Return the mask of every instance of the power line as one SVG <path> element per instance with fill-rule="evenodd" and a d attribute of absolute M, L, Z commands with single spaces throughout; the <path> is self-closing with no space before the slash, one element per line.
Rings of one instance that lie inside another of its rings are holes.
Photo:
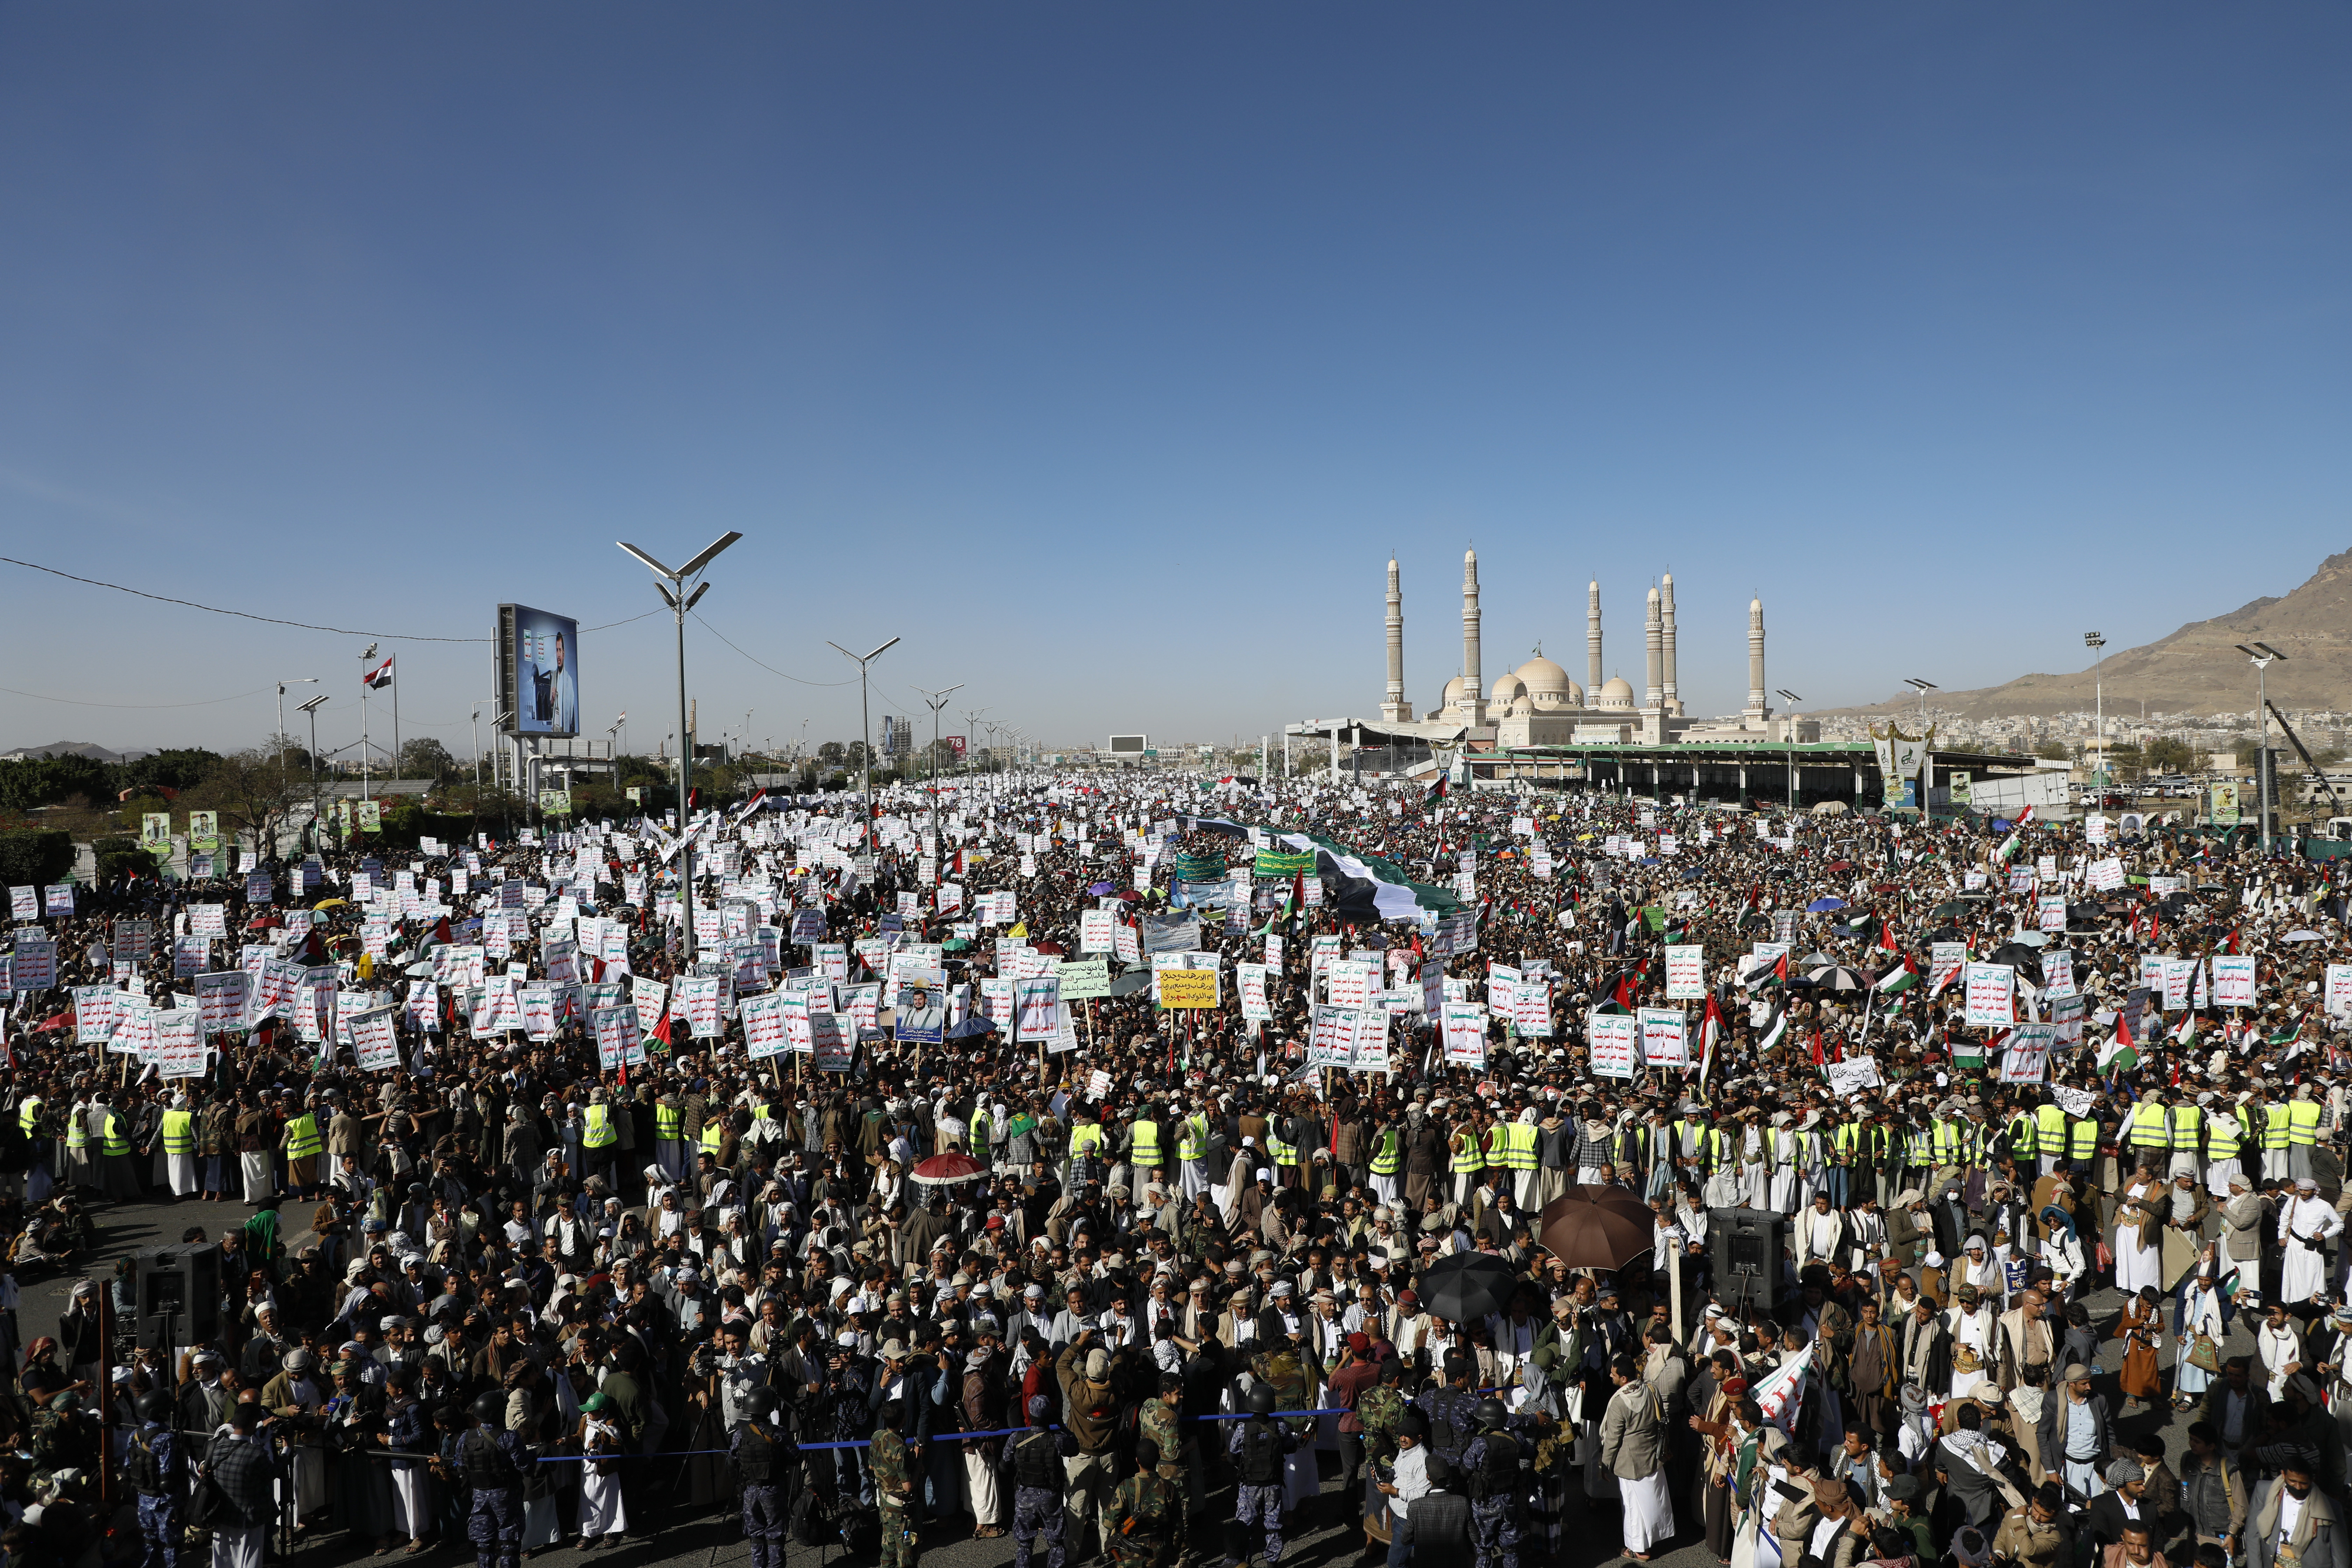
<path fill-rule="evenodd" d="M 299 622 L 152 593 L 124 585 L 88 578 L 39 564 L 0 556 L 0 561 L 89 585 L 117 591 L 153 601 L 266 623 L 341 635 L 370 637 L 386 640 L 461 643 L 488 643 L 495 640 L 488 637 L 452 637 L 364 631 Z M 621 621 L 584 629 L 591 632 L 621 627 L 661 612 L 656 609 Z M 195 705 L 87 705 L 91 706 L 192 706 Z"/>
<path fill-rule="evenodd" d="M 834 687 L 856 684 L 856 676 L 832 683 L 816 682 L 792 675 L 767 664 L 729 640 L 698 612 L 693 612 L 693 617 L 722 643 L 753 664 L 773 674 L 794 683 L 815 687 Z"/>
<path fill-rule="evenodd" d="M 226 703 L 269 693 L 277 689 L 274 685 L 246 693 L 226 697 L 181 703 L 157 704 L 134 704 L 93 702 L 79 699 L 67 699 L 1 686 L 0 691 L 12 695 L 64 705 L 124 709 L 152 709 L 182 708 Z"/>

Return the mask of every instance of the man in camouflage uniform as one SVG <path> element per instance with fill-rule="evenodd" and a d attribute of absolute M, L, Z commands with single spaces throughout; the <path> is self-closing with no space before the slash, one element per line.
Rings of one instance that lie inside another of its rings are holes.
<path fill-rule="evenodd" d="M 1197 1503 L 1192 1466 L 1186 1462 L 1183 1436 L 1180 1426 L 1183 1380 L 1180 1373 L 1169 1372 L 1160 1375 L 1158 1396 L 1145 1404 L 1139 1411 L 1138 1427 L 1140 1437 L 1150 1440 L 1159 1457 L 1158 1475 L 1173 1488 L 1181 1503 L 1167 1530 L 1175 1559 L 1181 1560 L 1190 1552 L 1190 1516 Z"/>
<path fill-rule="evenodd" d="M 70 1391 L 58 1394 L 34 1415 L 31 1424 L 29 1448 L 37 1483 L 58 1470 L 71 1468 L 95 1469 L 94 1456 L 78 1418 L 81 1396 Z"/>
<path fill-rule="evenodd" d="M 902 1418 L 901 1402 L 895 1399 L 885 1402 L 868 1451 L 868 1462 L 878 1505 L 881 1534 L 879 1568 L 915 1568 L 919 1550 L 909 1510 L 916 1492 L 908 1449 L 895 1428 Z"/>
<path fill-rule="evenodd" d="M 1263 1531 L 1263 1554 L 1266 1568 L 1276 1568 L 1283 1550 L 1282 1522 L 1286 1492 L 1285 1457 L 1297 1448 L 1298 1437 L 1285 1425 L 1271 1418 L 1276 1406 L 1274 1390 L 1262 1381 L 1250 1391 L 1248 1419 L 1234 1422 L 1229 1446 L 1239 1473 L 1236 1499 L 1235 1534 L 1226 1555 L 1227 1568 L 1238 1568 L 1248 1554 L 1253 1529 Z"/>
<path fill-rule="evenodd" d="M 1150 1436 L 1139 1436 L 1134 1447 L 1138 1469 L 1114 1490 L 1108 1514 L 1111 1531 L 1108 1551 L 1112 1568 L 1171 1568 L 1177 1560 L 1176 1537 L 1184 1514 L 1181 1490 L 1165 1477 L 1161 1448 Z"/>
<path fill-rule="evenodd" d="M 1378 1381 L 1358 1397 L 1355 1408 L 1364 1449 L 1365 1493 L 1358 1501 L 1358 1511 L 1366 1521 L 1379 1521 L 1384 1531 L 1388 1505 L 1377 1490 L 1377 1467 L 1392 1465 L 1400 1450 L 1396 1434 L 1407 1406 L 1400 1387 L 1402 1363 L 1393 1359 L 1384 1363 Z"/>

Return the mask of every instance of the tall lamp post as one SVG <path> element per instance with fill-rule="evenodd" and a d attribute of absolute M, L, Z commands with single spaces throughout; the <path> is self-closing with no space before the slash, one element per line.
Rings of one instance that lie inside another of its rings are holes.
<path fill-rule="evenodd" d="M 313 848 L 319 847 L 319 834 L 320 824 L 320 810 L 319 768 L 316 731 L 316 716 L 318 709 L 329 700 L 329 694 L 321 693 L 299 705 L 297 711 L 309 716 L 310 731 L 310 768 L 313 789 L 313 814 L 310 825 Z"/>
<path fill-rule="evenodd" d="M 284 698 L 289 685 L 298 684 L 320 684 L 318 677 L 281 678 L 277 684 L 278 708 L 277 744 L 280 756 L 281 778 L 286 770 L 283 753 L 284 727 Z M 303 710 L 298 704 L 298 712 Z"/>
<path fill-rule="evenodd" d="M 692 960 L 694 936 L 692 894 L 691 844 L 684 837 L 689 831 L 689 788 L 692 767 L 691 750 L 683 637 L 683 619 L 709 589 L 708 580 L 687 588 L 719 554 L 744 536 L 731 529 L 677 569 L 668 568 L 639 548 L 622 540 L 617 546 L 649 568 L 656 575 L 657 591 L 675 615 L 679 706 L 678 734 L 683 740 L 677 785 L 677 821 L 681 836 L 679 878 L 683 923 L 681 943 L 682 957 Z"/>
<path fill-rule="evenodd" d="M 940 745 L 940 715 L 952 692 L 961 689 L 962 682 L 938 691 L 916 688 L 934 715 L 934 744 L 930 750 L 929 763 L 930 790 L 932 798 L 933 839 L 936 845 L 939 835 L 939 803 L 937 782 Z"/>
<path fill-rule="evenodd" d="M 2258 807 L 2261 816 L 2261 852 L 2266 858 L 2272 852 L 2273 777 L 2267 738 L 2266 667 L 2270 662 L 2284 660 L 2287 656 L 2265 643 L 2235 645 L 2254 664 L 2258 673 L 2258 749 L 2256 762 L 2258 773 Z"/>
<path fill-rule="evenodd" d="M 861 701 L 861 792 L 864 798 L 860 841 L 861 846 L 869 845 L 872 829 L 871 771 L 872 746 L 868 701 L 867 679 L 869 664 L 899 641 L 900 637 L 895 636 L 866 655 L 855 654 L 828 640 L 828 643 L 857 664 L 860 670 Z"/>
<path fill-rule="evenodd" d="M 2100 631 L 2084 632 L 2084 644 L 2095 652 L 2095 739 L 2099 754 L 2099 768 L 2095 779 L 2102 789 L 2108 780 L 2107 755 L 2104 741 L 2103 695 L 2103 651 L 2105 640 Z"/>
<path fill-rule="evenodd" d="M 1787 689 L 1779 689 L 1776 694 L 1791 705 L 1791 711 L 1787 717 L 1789 769 L 1789 805 L 1792 814 L 1797 809 L 1797 779 L 1795 768 L 1797 737 L 1797 724 L 1794 707 L 1804 700 Z"/>

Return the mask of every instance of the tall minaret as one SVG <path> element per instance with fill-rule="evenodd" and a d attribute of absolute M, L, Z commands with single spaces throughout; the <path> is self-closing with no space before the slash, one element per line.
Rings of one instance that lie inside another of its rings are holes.
<path fill-rule="evenodd" d="M 1751 599 L 1748 621 L 1748 650 L 1749 688 L 1746 716 L 1760 722 L 1769 716 L 1770 710 L 1768 705 L 1764 666 L 1765 632 L 1760 598 Z"/>
<path fill-rule="evenodd" d="M 1676 632 L 1673 577 L 1668 573 L 1662 578 L 1663 685 L 1663 706 L 1669 714 L 1678 715 L 1683 711 L 1677 689 L 1675 638 Z"/>
<path fill-rule="evenodd" d="M 1646 638 L 1646 681 L 1642 706 L 1644 711 L 1658 709 L 1662 704 L 1664 646 L 1661 598 L 1658 589 L 1654 586 L 1647 594 L 1645 623 Z"/>
<path fill-rule="evenodd" d="M 1388 564 L 1386 626 L 1387 664 L 1386 690 L 1381 717 L 1387 722 L 1411 722 L 1413 714 L 1406 699 L 1403 678 L 1402 595 L 1398 563 L 1392 557 Z"/>
<path fill-rule="evenodd" d="M 1464 653 L 1462 714 L 1466 723 L 1475 727 L 1483 727 L 1486 722 L 1486 700 L 1481 674 L 1480 612 L 1475 549 L 1465 551 L 1465 565 L 1463 622 Z"/>
<path fill-rule="evenodd" d="M 1600 591 L 1597 580 L 1592 580 L 1589 589 L 1588 632 L 1588 680 L 1586 689 L 1587 706 L 1597 706 L 1604 680 L 1602 653 L 1602 625 Z"/>

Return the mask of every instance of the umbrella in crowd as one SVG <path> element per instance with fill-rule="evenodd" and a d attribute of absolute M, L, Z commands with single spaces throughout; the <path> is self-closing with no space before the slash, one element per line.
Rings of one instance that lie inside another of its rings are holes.
<path fill-rule="evenodd" d="M 1540 1211 L 1537 1228 L 1538 1243 L 1570 1268 L 1615 1270 L 1652 1249 L 1655 1228 L 1654 1213 L 1626 1188 L 1580 1185 L 1571 1186 Z"/>
<path fill-rule="evenodd" d="M 961 1153 L 951 1152 L 931 1156 L 917 1163 L 910 1173 L 916 1182 L 929 1186 L 950 1186 L 983 1177 L 989 1174 L 989 1167 L 980 1161 Z"/>
<path fill-rule="evenodd" d="M 1422 1273 L 1417 1287 L 1423 1305 L 1432 1314 L 1454 1322 L 1471 1322 L 1504 1310 L 1517 1283 L 1510 1263 L 1498 1255 L 1471 1252 L 1444 1256 Z"/>
<path fill-rule="evenodd" d="M 1832 896 L 1827 896 L 1814 900 L 1805 906 L 1808 913 L 1821 913 L 1837 910 L 1848 907 L 1844 900 Z"/>
<path fill-rule="evenodd" d="M 1834 991 L 1858 991 L 1867 989 L 1870 982 L 1859 970 L 1844 966 L 1831 966 L 1810 973 L 1806 977 L 1811 984 Z"/>

